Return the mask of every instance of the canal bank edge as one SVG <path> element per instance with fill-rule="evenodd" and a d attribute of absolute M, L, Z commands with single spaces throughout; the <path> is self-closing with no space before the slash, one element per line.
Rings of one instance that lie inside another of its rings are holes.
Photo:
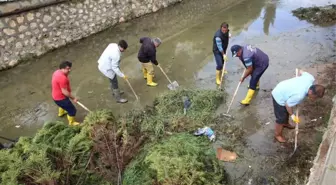
<path fill-rule="evenodd" d="M 336 156 L 336 149 L 335 151 L 336 145 L 335 141 L 336 131 L 336 95 L 335 95 L 332 101 L 333 101 L 333 107 L 330 114 L 330 118 L 328 123 L 328 127 L 326 131 L 323 136 L 323 139 L 319 147 L 319 149 L 315 158 L 313 162 L 313 166 L 310 170 L 310 174 L 308 183 L 305 185 L 329 185 L 334 184 L 335 180 L 335 175 L 330 174 L 328 171 L 334 171 L 330 173 L 336 174 L 335 169 L 332 169 L 332 166 L 335 165 L 335 161 L 330 160 L 328 159 L 332 156 Z M 331 177 L 334 176 L 333 178 Z M 328 182 L 327 184 L 325 183 Z"/>
<path fill-rule="evenodd" d="M 183 1 L 184 0 L 134 0 L 130 1 L 114 0 L 78 0 L 57 4 L 0 18 L 0 71 L 14 67 L 22 61 L 36 56 L 40 56 L 47 52 L 65 45 L 103 30 L 109 27 L 125 21 L 133 19 L 149 13 L 155 12 L 170 5 Z"/>

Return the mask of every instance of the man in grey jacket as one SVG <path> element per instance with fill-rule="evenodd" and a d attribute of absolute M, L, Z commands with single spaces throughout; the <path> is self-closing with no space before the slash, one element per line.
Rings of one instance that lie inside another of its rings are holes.
<path fill-rule="evenodd" d="M 98 61 L 98 67 L 99 71 L 109 78 L 111 86 L 112 91 L 117 103 L 125 103 L 129 100 L 121 98 L 121 93 L 118 87 L 118 83 L 117 76 L 124 78 L 126 81 L 127 77 L 124 73 L 121 72 L 120 67 L 120 63 L 121 53 L 125 51 L 127 49 L 128 45 L 126 41 L 124 40 L 120 40 L 118 44 L 114 43 L 109 44 L 100 57 Z"/>

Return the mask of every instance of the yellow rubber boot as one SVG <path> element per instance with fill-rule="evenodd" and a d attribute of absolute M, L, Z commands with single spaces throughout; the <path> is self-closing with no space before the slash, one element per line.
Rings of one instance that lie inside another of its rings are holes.
<path fill-rule="evenodd" d="M 146 68 L 142 67 L 144 68 L 142 68 L 143 74 L 144 79 L 147 79 L 147 72 Z"/>
<path fill-rule="evenodd" d="M 221 81 L 221 75 L 222 71 L 220 70 L 216 70 L 216 84 L 219 85 L 220 85 Z"/>
<path fill-rule="evenodd" d="M 60 107 L 58 109 L 58 116 L 61 117 L 65 115 L 66 114 L 68 113 L 63 109 Z"/>
<path fill-rule="evenodd" d="M 240 102 L 242 105 L 249 105 L 253 96 L 255 92 L 255 90 L 249 89 L 245 98 L 245 99 Z"/>
<path fill-rule="evenodd" d="M 153 75 L 149 75 L 148 73 L 147 78 L 147 85 L 153 87 L 157 86 L 158 84 L 154 82 L 153 81 Z"/>
<path fill-rule="evenodd" d="M 75 121 L 75 117 L 67 115 L 67 118 L 69 122 L 70 127 L 71 126 L 75 126 L 80 124 L 80 123 Z"/>

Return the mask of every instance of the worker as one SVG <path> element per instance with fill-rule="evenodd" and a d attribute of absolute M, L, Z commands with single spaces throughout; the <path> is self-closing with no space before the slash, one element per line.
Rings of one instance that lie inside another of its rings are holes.
<path fill-rule="evenodd" d="M 274 109 L 274 113 L 276 118 L 275 131 L 275 137 L 277 141 L 282 143 L 286 141 L 282 134 L 283 127 L 292 129 L 296 127 L 289 124 L 289 115 L 294 123 L 298 124 L 300 122 L 299 117 L 296 116 L 293 111 L 293 107 L 301 103 L 303 99 L 304 99 L 307 95 L 309 99 L 314 100 L 318 98 L 322 98 L 324 96 L 325 88 L 321 85 L 315 85 L 314 82 L 315 81 L 314 77 L 310 74 L 301 70 L 300 69 L 298 77 L 292 78 L 281 82 L 273 89 L 272 94 L 273 103 Z"/>
<path fill-rule="evenodd" d="M 123 92 L 119 90 L 118 82 L 117 77 L 118 76 L 127 80 L 127 76 L 122 72 L 121 73 L 120 67 L 121 53 L 125 51 L 128 47 L 128 45 L 126 41 L 125 40 L 121 40 L 117 43 L 110 43 L 106 48 L 100 57 L 98 61 L 98 67 L 99 71 L 109 79 L 112 92 L 112 94 L 116 100 L 117 103 L 125 103 L 129 100 L 120 97 Z"/>
<path fill-rule="evenodd" d="M 226 54 L 227 46 L 228 48 L 229 39 L 231 35 L 229 32 L 229 25 L 225 22 L 223 22 L 220 27 L 216 32 L 214 35 L 213 40 L 213 52 L 216 64 L 216 84 L 219 85 L 220 85 L 221 81 L 221 76 L 224 62 L 227 62 L 228 58 Z M 224 73 L 226 72 L 225 70 Z"/>
<path fill-rule="evenodd" d="M 248 88 L 249 88 L 246 97 L 240 103 L 243 105 L 249 105 L 253 96 L 255 92 L 255 91 L 259 89 L 259 81 L 261 77 L 268 67 L 269 65 L 269 58 L 267 54 L 266 54 L 258 48 L 251 45 L 239 46 L 241 45 L 233 45 L 231 48 L 232 56 L 234 57 L 238 57 L 246 68 L 245 72 L 239 82 L 243 82 L 248 76 L 251 76 L 250 82 Z"/>
<path fill-rule="evenodd" d="M 58 117 L 62 117 L 67 114 L 67 118 L 69 123 L 69 125 L 74 126 L 81 124 L 77 122 L 75 120 L 76 111 L 77 111 L 75 107 L 72 103 L 71 100 L 77 103 L 78 99 L 78 98 L 74 97 L 71 92 L 71 89 L 69 80 L 68 76 L 70 73 L 72 67 L 72 63 L 68 61 L 64 61 L 59 65 L 59 69 L 54 72 L 52 76 L 52 97 L 54 101 L 59 108 L 58 109 Z"/>
<path fill-rule="evenodd" d="M 140 40 L 141 46 L 138 53 L 138 59 L 142 64 L 142 68 L 144 79 L 147 79 L 147 85 L 153 87 L 157 86 L 158 84 L 153 81 L 154 75 L 154 69 L 152 64 L 157 65 L 159 65 L 157 60 L 156 57 L 156 48 L 160 46 L 161 42 L 160 38 L 156 38 L 142 37 Z"/>

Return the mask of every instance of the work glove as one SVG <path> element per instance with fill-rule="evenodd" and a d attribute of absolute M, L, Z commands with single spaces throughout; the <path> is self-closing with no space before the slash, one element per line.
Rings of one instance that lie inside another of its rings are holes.
<path fill-rule="evenodd" d="M 224 61 L 225 62 L 229 61 L 228 60 L 228 58 L 226 54 L 223 55 Z"/>
<path fill-rule="evenodd" d="M 128 80 L 128 78 L 125 74 L 123 78 L 126 80 Z"/>
<path fill-rule="evenodd" d="M 297 124 L 301 122 L 300 121 L 299 117 L 297 117 L 297 116 L 293 114 L 292 116 L 291 114 L 291 120 L 292 118 L 293 122 Z"/>

